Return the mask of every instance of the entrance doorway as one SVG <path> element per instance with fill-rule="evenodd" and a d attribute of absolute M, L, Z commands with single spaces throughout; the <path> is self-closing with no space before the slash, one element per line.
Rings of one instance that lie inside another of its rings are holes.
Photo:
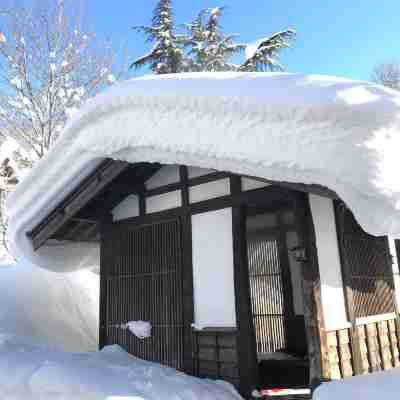
<path fill-rule="evenodd" d="M 307 356 L 307 348 L 303 313 L 301 277 L 301 264 L 295 260 L 291 250 L 297 245 L 298 237 L 296 229 L 294 212 L 289 208 L 284 207 L 265 210 L 250 207 L 247 211 L 246 228 L 250 290 L 252 313 L 252 318 L 256 341 L 256 346 L 259 370 L 260 384 L 263 388 L 280 387 L 308 387 L 309 370 Z"/>

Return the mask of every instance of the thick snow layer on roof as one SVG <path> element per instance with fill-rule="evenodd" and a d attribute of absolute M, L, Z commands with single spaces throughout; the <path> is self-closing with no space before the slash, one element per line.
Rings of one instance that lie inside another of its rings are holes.
<path fill-rule="evenodd" d="M 400 180 L 397 175 L 400 168 L 400 94 L 375 84 L 331 77 L 278 73 L 202 73 L 196 74 L 149 76 L 118 84 L 91 100 L 71 119 L 58 143 L 19 186 L 8 202 L 11 229 L 9 233 L 14 253 L 46 268 L 63 269 L 80 268 L 97 262 L 98 248 L 62 243 L 44 246 L 35 254 L 25 234 L 42 218 L 105 157 L 133 162 L 146 161 L 183 164 L 228 171 L 282 181 L 324 185 L 333 190 L 350 206 L 359 222 L 370 233 L 400 236 Z"/>

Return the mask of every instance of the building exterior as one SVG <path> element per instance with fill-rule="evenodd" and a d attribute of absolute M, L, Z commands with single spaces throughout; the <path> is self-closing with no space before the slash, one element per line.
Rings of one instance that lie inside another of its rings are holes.
<path fill-rule="evenodd" d="M 45 168 L 55 162 L 55 172 L 47 172 L 47 183 L 55 182 L 45 194 L 39 184 L 23 182 L 11 211 L 14 229 L 11 234 L 18 252 L 40 265 L 77 263 L 86 256 L 95 259 L 100 248 L 100 346 L 117 343 L 136 356 L 165 364 L 196 376 L 224 379 L 234 384 L 248 398 L 254 389 L 269 387 L 315 387 L 323 381 L 399 367 L 400 333 L 398 310 L 400 287 L 395 239 L 386 235 L 373 236 L 362 229 L 358 223 L 385 231 L 390 222 L 385 216 L 394 215 L 391 233 L 396 232 L 400 219 L 384 196 L 389 190 L 362 195 L 364 178 L 369 185 L 377 179 L 373 169 L 378 156 L 370 157 L 374 164 L 343 166 L 338 162 L 328 172 L 328 161 L 338 156 L 338 142 L 316 147 L 309 139 L 309 132 L 320 135 L 328 120 L 355 112 L 368 119 L 367 111 L 347 105 L 345 111 L 335 109 L 346 83 L 328 83 L 338 90 L 331 109 L 326 105 L 321 112 L 322 89 L 318 78 L 316 103 L 306 112 L 319 113 L 319 125 L 303 110 L 291 120 L 292 127 L 302 121 L 292 144 L 286 137 L 265 141 L 263 128 L 270 117 L 275 130 L 288 129 L 288 120 L 269 114 L 270 104 L 254 115 L 239 104 L 217 96 L 223 103 L 201 104 L 203 97 L 189 98 L 193 107 L 187 117 L 187 86 L 193 78 L 181 77 L 171 88 L 174 97 L 159 95 L 157 108 L 150 107 L 156 89 L 145 80 L 141 102 L 124 103 L 132 95 L 116 90 L 116 100 L 108 105 L 91 103 L 92 110 L 69 125 L 63 140 L 33 172 L 32 180 L 37 182 Z M 242 112 L 240 121 L 261 127 L 251 139 L 265 146 L 258 150 L 250 143 L 242 148 L 226 140 L 233 125 L 231 118 L 222 126 L 212 113 L 222 104 L 234 116 Z M 146 321 L 152 324 L 152 335 L 147 338 L 138 338 L 125 327 L 129 321 Z M 315 158 L 313 175 L 306 171 L 308 158 L 293 161 L 302 134 L 311 147 L 303 153 Z M 375 133 L 369 122 L 358 131 L 353 122 L 345 126 L 334 122 L 340 138 L 352 132 L 360 141 L 359 132 Z M 120 130 L 134 125 L 150 131 L 143 140 L 138 132 L 118 137 Z M 370 160 L 357 145 L 352 147 L 346 157 L 356 160 Z M 188 152 L 186 132 L 201 143 Z M 177 113 L 171 101 L 179 102 L 178 91 L 184 99 Z M 38 202 L 22 216 L 21 210 L 34 199 Z M 171 78 L 155 80 L 156 85 L 169 85 Z M 359 212 L 370 204 L 377 214 Z M 165 122 L 179 131 L 165 133 Z M 335 173 L 349 172 L 340 182 Z M 256 156 L 271 160 L 271 165 L 257 160 Z M 102 151 L 103 140 L 112 151 Z M 238 75 L 247 84 L 249 75 Z M 270 75 L 260 80 L 270 84 Z M 281 154 L 271 154 L 271 146 Z M 87 139 L 92 141 L 87 153 Z M 228 85 L 225 94 L 232 95 Z"/>

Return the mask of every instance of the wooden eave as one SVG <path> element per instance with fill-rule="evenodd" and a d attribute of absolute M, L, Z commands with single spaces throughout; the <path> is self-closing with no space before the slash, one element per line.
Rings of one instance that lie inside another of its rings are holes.
<path fill-rule="evenodd" d="M 98 222 L 107 215 L 121 201 L 130 194 L 144 192 L 144 182 L 160 168 L 160 164 L 150 164 L 146 163 L 130 164 L 126 162 L 107 159 L 91 174 L 85 179 L 45 218 L 27 234 L 31 240 L 36 251 L 49 239 L 88 241 L 98 241 Z"/>
<path fill-rule="evenodd" d="M 45 218 L 27 234 L 31 240 L 35 250 L 39 249 L 48 239 L 71 240 L 81 242 L 99 242 L 99 222 L 110 217 L 111 210 L 130 194 L 138 194 L 140 200 L 144 202 L 146 196 L 153 196 L 175 190 L 181 190 L 188 193 L 188 187 L 202 184 L 211 181 L 228 177 L 233 175 L 227 172 L 217 172 L 191 179 L 184 179 L 179 182 L 148 190 L 145 189 L 145 182 L 161 168 L 161 164 L 144 162 L 131 164 L 127 162 L 106 159 L 98 168 L 85 179 Z M 339 199 L 336 193 L 322 186 L 283 182 L 278 182 L 251 176 L 242 176 L 247 178 L 252 179 L 288 189 L 302 192 L 311 193 L 333 199 Z"/>

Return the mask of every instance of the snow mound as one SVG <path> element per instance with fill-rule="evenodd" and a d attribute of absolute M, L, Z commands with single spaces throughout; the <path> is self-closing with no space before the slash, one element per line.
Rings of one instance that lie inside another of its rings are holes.
<path fill-rule="evenodd" d="M 132 357 L 117 345 L 104 348 L 102 352 L 86 353 L 69 353 L 47 348 L 43 346 L 36 346 L 12 341 L 0 340 L 0 398 L 10 400 L 147 400 L 169 399 L 180 400 L 240 400 L 241 398 L 230 384 L 220 381 L 205 380 L 188 376 L 173 369 Z"/>
<path fill-rule="evenodd" d="M 313 395 L 313 400 L 334 400 L 338 399 L 343 400 L 352 400 L 356 399 L 369 400 L 376 400 L 382 398 L 386 400 L 399 398 L 400 389 L 400 368 L 397 368 L 382 372 L 377 372 L 372 374 L 352 377 L 341 380 L 324 383 L 316 389 Z"/>
<path fill-rule="evenodd" d="M 347 203 L 364 229 L 374 235 L 387 234 L 400 238 L 400 180 L 397 175 L 400 168 L 400 94 L 375 84 L 332 77 L 277 73 L 199 73 L 143 77 L 117 84 L 88 102 L 69 122 L 60 140 L 47 157 L 37 164 L 28 178 L 21 183 L 8 202 L 11 229 L 9 233 L 13 253 L 45 268 L 59 270 L 70 270 L 98 264 L 98 247 L 82 244 L 52 243 L 35 252 L 26 234 L 44 217 L 86 176 L 106 157 L 131 162 L 145 161 L 189 165 L 267 178 L 271 180 L 323 185 L 334 191 Z"/>
<path fill-rule="evenodd" d="M 98 341 L 98 287 L 99 276 L 89 271 L 82 271 L 61 274 L 22 264 L 0 264 L 0 342 L 20 340 L 31 343 L 39 343 L 69 351 L 83 351 L 96 350 Z"/>

